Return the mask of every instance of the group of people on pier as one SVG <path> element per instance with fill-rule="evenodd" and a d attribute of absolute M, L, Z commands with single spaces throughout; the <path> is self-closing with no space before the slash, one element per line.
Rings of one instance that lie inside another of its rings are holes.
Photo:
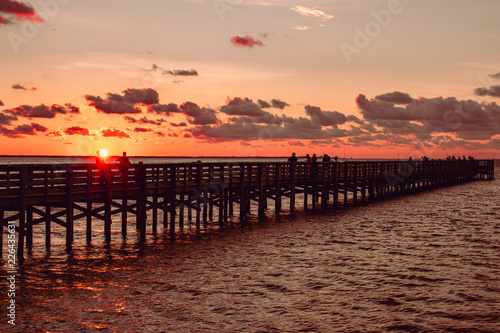
<path fill-rule="evenodd" d="M 316 163 L 318 162 L 318 158 L 315 153 L 311 156 L 308 154 L 306 154 L 305 159 L 306 159 L 305 163 Z M 325 163 L 329 163 L 332 162 L 332 158 L 327 154 L 324 154 L 322 158 L 321 162 Z M 288 162 L 295 163 L 293 162 L 298 162 L 298 159 L 295 152 L 288 158 Z M 338 162 L 338 156 L 333 157 L 334 162 Z"/>
<path fill-rule="evenodd" d="M 473 157 L 469 155 L 469 156 L 467 159 L 464 154 L 462 157 L 463 157 L 462 159 L 459 155 L 457 159 L 455 156 L 456 155 L 454 155 L 446 157 L 446 160 L 474 160 L 474 158 Z"/>

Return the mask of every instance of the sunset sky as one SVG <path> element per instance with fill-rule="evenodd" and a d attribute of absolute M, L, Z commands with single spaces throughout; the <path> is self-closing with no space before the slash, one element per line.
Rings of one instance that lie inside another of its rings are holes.
<path fill-rule="evenodd" d="M 125 150 L 132 156 L 286 156 L 294 152 L 300 155 L 316 153 L 359 158 L 419 158 L 424 155 L 435 159 L 453 155 L 472 155 L 478 158 L 500 158 L 500 45 L 500 0 L 144 0 L 138 1 L 98 0 L 0 0 L 0 155 L 94 155 L 99 148 L 107 148 L 113 156 Z"/>

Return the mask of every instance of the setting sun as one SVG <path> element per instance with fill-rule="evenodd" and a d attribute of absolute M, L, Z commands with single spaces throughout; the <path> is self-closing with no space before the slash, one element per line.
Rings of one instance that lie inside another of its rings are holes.
<path fill-rule="evenodd" d="M 100 157 L 104 157 L 108 156 L 108 150 L 104 148 L 103 148 L 99 150 L 99 155 Z"/>

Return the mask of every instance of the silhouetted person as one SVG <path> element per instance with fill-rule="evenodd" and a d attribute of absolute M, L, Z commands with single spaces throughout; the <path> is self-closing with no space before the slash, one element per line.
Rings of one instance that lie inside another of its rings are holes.
<path fill-rule="evenodd" d="M 312 159 L 311 157 L 312 162 L 311 173 L 312 177 L 317 177 L 318 175 L 318 169 L 317 158 L 316 154 L 313 154 Z"/>
<path fill-rule="evenodd" d="M 331 161 L 331 159 L 329 155 L 325 154 L 324 153 L 322 162 L 325 163 L 330 163 Z"/>
<path fill-rule="evenodd" d="M 312 159 L 309 154 L 306 154 L 306 161 L 307 163 L 311 163 L 312 161 Z"/>
<path fill-rule="evenodd" d="M 338 162 L 338 158 L 340 158 L 338 156 L 334 156 L 334 161 L 337 162 Z"/>
<path fill-rule="evenodd" d="M 106 173 L 105 166 L 106 168 L 106 163 L 104 159 L 99 153 L 99 151 L 96 152 L 97 156 L 95 158 L 96 163 L 97 167 L 97 171 L 96 175 L 99 180 L 98 181 L 102 184 L 106 184 Z"/>
<path fill-rule="evenodd" d="M 288 158 L 288 162 L 293 163 L 297 162 L 298 160 L 296 156 L 296 153 L 295 152 L 291 154 L 293 155 Z"/>
<path fill-rule="evenodd" d="M 117 162 L 120 166 L 124 165 L 122 166 L 130 165 L 130 162 L 126 152 L 123 152 L 121 158 L 120 156 L 117 160 Z"/>
<path fill-rule="evenodd" d="M 97 157 L 96 155 L 95 159 L 98 169 L 105 163 L 103 158 L 100 156 L 99 151 L 96 151 Z"/>
<path fill-rule="evenodd" d="M 117 165 L 118 163 L 118 168 L 122 175 L 123 179 L 124 182 L 126 178 L 128 173 L 128 168 L 131 164 L 126 152 L 123 152 L 121 156 L 116 160 Z"/>

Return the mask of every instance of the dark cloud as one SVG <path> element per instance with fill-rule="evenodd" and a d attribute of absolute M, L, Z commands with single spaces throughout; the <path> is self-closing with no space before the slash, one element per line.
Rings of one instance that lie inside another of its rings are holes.
<path fill-rule="evenodd" d="M 190 70 L 169 70 L 161 72 L 164 74 L 168 74 L 176 76 L 198 76 L 198 72 L 196 70 L 192 69 Z"/>
<path fill-rule="evenodd" d="M 131 138 L 128 134 L 120 130 L 116 129 L 106 129 L 102 130 L 102 135 L 105 137 L 109 137 L 126 138 Z"/>
<path fill-rule="evenodd" d="M 242 99 L 242 98 L 237 97 L 232 100 L 230 100 L 228 104 L 221 107 L 219 111 L 228 115 L 237 116 L 260 117 L 270 114 L 267 112 L 262 110 L 262 108 L 251 100 L 247 98 Z"/>
<path fill-rule="evenodd" d="M 86 100 L 90 102 L 89 105 L 94 107 L 97 110 L 109 114 L 134 114 L 143 112 L 137 106 L 150 106 L 159 103 L 159 95 L 155 90 L 150 88 L 140 89 L 132 89 L 123 90 L 123 95 L 108 93 L 106 98 L 104 99 L 98 96 L 87 95 L 85 96 Z"/>
<path fill-rule="evenodd" d="M 182 70 L 166 70 L 155 64 L 153 64 L 151 69 L 145 70 L 148 72 L 153 72 L 160 73 L 163 75 L 184 76 L 199 76 L 198 72 L 194 69 L 186 70 L 180 69 Z"/>
<path fill-rule="evenodd" d="M 163 123 L 166 121 L 162 119 L 155 120 L 151 120 L 146 117 L 143 117 L 139 119 L 138 120 L 134 118 L 129 116 L 125 116 L 124 118 L 127 122 L 137 124 L 150 124 L 159 126 Z"/>
<path fill-rule="evenodd" d="M 307 105 L 305 107 L 306 113 L 311 119 L 313 123 L 323 126 L 333 126 L 335 127 L 339 125 L 343 124 L 347 121 L 347 117 L 343 114 L 339 112 L 335 111 L 322 111 L 319 107 Z"/>
<path fill-rule="evenodd" d="M 149 88 L 139 89 L 130 88 L 122 92 L 123 94 L 122 101 L 132 104 L 139 104 L 146 105 L 159 104 L 159 95 L 157 91 L 153 89 Z"/>
<path fill-rule="evenodd" d="M 374 98 L 377 100 L 389 102 L 396 104 L 406 104 L 413 103 L 415 100 L 407 93 L 403 93 L 398 91 L 394 91 L 394 92 L 378 95 Z"/>
<path fill-rule="evenodd" d="M 180 106 L 180 110 L 189 118 L 189 123 L 196 125 L 205 125 L 216 124 L 219 122 L 217 118 L 215 110 L 203 107 L 200 107 L 196 104 L 188 101 L 184 103 Z"/>
<path fill-rule="evenodd" d="M 277 99 L 272 99 L 271 103 L 259 99 L 258 102 L 259 106 L 264 109 L 265 108 L 269 108 L 273 107 L 274 108 L 283 109 L 287 106 L 289 106 L 290 105 L 285 102 L 281 101 Z"/>
<path fill-rule="evenodd" d="M 0 99 L 0 106 L 4 106 L 4 104 Z"/>
<path fill-rule="evenodd" d="M 64 129 L 64 133 L 68 135 L 79 135 L 86 136 L 90 135 L 90 133 L 89 129 L 77 126 L 74 126 Z"/>
<path fill-rule="evenodd" d="M 158 104 L 150 105 L 148 108 L 148 112 L 151 112 L 164 115 L 169 116 L 173 113 L 180 113 L 183 111 L 178 108 L 177 104 L 171 103 L 167 104 Z"/>
<path fill-rule="evenodd" d="M 259 106 L 264 109 L 265 108 L 271 108 L 272 106 L 269 102 L 262 100 L 259 99 L 258 102 Z"/>
<path fill-rule="evenodd" d="M 212 141 L 222 141 L 243 140 L 247 141 L 258 140 L 304 139 L 325 139 L 337 137 L 344 137 L 349 135 L 350 131 L 339 129 L 331 129 L 323 130 L 321 125 L 315 124 L 309 119 L 303 117 L 279 125 L 271 124 L 261 125 L 253 123 L 245 123 L 241 122 L 229 123 L 224 123 L 218 126 L 200 126 L 194 129 L 189 130 L 195 137 L 202 138 Z"/>
<path fill-rule="evenodd" d="M 135 127 L 133 131 L 137 133 L 140 133 L 153 132 L 153 130 L 149 128 L 137 127 Z"/>
<path fill-rule="evenodd" d="M 58 114 L 80 114 L 80 109 L 68 103 L 62 106 L 55 104 L 51 106 L 47 106 L 43 104 L 36 106 L 23 105 L 16 108 L 6 110 L 3 112 L 9 113 L 15 116 L 23 117 L 28 118 L 46 118 L 50 119 L 55 117 Z"/>
<path fill-rule="evenodd" d="M 17 117 L 12 115 L 8 115 L 4 113 L 0 113 L 0 124 L 5 125 L 10 125 L 12 121 L 15 121 L 19 119 Z"/>
<path fill-rule="evenodd" d="M 287 106 L 289 106 L 290 105 L 285 102 L 277 99 L 272 99 L 271 103 L 274 108 L 283 109 Z"/>
<path fill-rule="evenodd" d="M 27 87 L 18 83 L 12 85 L 12 89 L 19 90 L 31 91 L 35 91 L 38 89 L 35 87 Z"/>
<path fill-rule="evenodd" d="M 446 98 L 439 97 L 435 98 L 424 98 L 403 107 L 396 107 L 393 103 L 376 100 L 368 100 L 364 95 L 360 94 L 356 101 L 365 120 L 381 128 L 382 132 L 403 135 L 412 134 L 419 139 L 426 140 L 431 139 L 431 133 L 455 133 L 461 138 L 469 140 L 483 140 L 490 139 L 493 135 L 500 134 L 500 107 L 495 103 L 487 104 L 469 100 L 458 100 L 454 97 Z"/>
<path fill-rule="evenodd" d="M 0 20 L 0 24 L 4 24 L 13 23 L 9 19 L 1 15 L 14 15 L 17 19 L 38 22 L 44 22 L 35 12 L 33 8 L 23 2 L 19 2 L 12 0 L 1 0 L 0 3 Z"/>
<path fill-rule="evenodd" d="M 474 92 L 476 96 L 483 96 L 500 97 L 500 85 L 494 85 L 496 86 L 492 86 L 489 88 L 476 88 Z"/>
<path fill-rule="evenodd" d="M 488 75 L 491 77 L 495 79 L 500 79 L 500 72 L 497 73 Z"/>
<path fill-rule="evenodd" d="M 173 123 L 171 121 L 170 126 L 175 127 L 187 127 L 187 124 L 185 122 L 177 123 L 179 124 Z"/>
<path fill-rule="evenodd" d="M 262 105 L 267 106 L 267 104 L 272 105 L 259 99 L 259 104 L 254 103 L 250 98 L 241 98 L 237 97 L 231 100 L 229 98 L 228 104 L 221 107 L 219 111 L 228 115 L 237 116 L 231 118 L 229 121 L 241 123 L 255 123 L 280 125 L 284 122 L 291 121 L 292 119 L 285 116 L 276 116 L 262 109 Z"/>
<path fill-rule="evenodd" d="M 0 125 L 0 134 L 10 138 L 21 138 L 25 136 L 23 135 L 34 135 L 38 134 L 35 132 L 45 132 L 49 129 L 48 128 L 42 125 L 36 123 L 32 123 L 29 125 L 20 125 L 16 127 L 13 129 L 9 129 L 4 127 Z"/>
<path fill-rule="evenodd" d="M 248 35 L 244 37 L 235 36 L 231 37 L 230 41 L 232 42 L 234 46 L 247 47 L 252 47 L 255 45 L 259 46 L 263 46 L 264 45 L 261 41 L 257 40 L 255 40 L 250 36 Z"/>

